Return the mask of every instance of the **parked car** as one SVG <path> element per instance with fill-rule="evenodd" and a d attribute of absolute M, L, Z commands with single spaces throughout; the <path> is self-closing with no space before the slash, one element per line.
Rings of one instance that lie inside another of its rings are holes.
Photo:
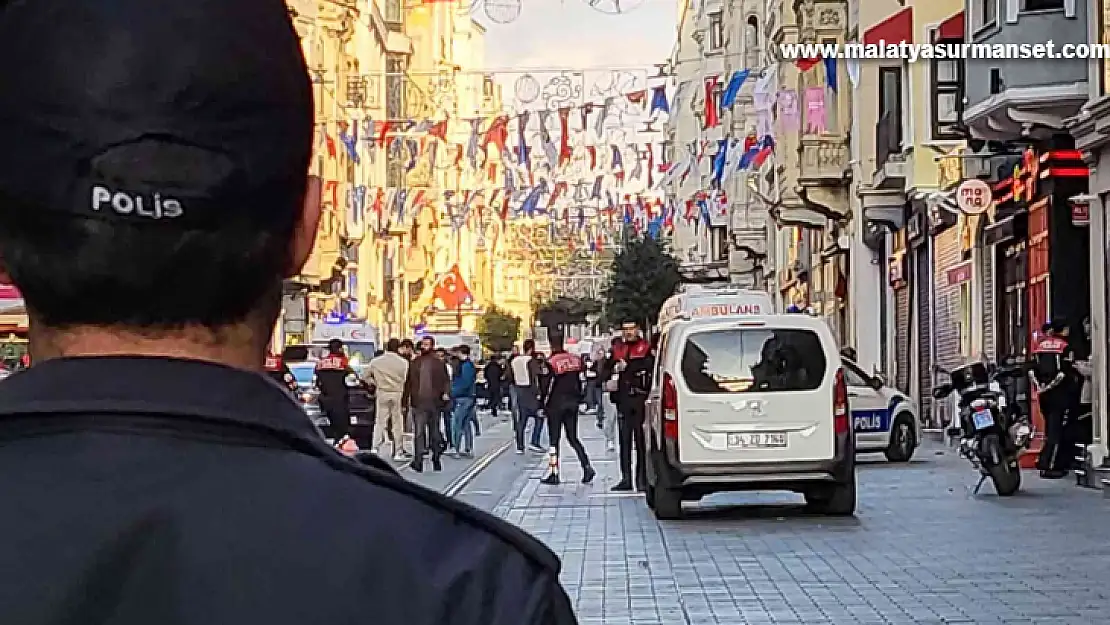
<path fill-rule="evenodd" d="M 308 361 L 287 364 L 297 382 L 298 388 L 298 400 L 305 412 L 317 426 L 328 425 L 328 421 L 319 405 L 319 392 L 316 387 L 315 374 L 315 362 Z"/>

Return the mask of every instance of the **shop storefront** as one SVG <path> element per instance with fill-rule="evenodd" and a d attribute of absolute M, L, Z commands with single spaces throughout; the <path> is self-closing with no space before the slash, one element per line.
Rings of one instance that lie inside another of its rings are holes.
<path fill-rule="evenodd" d="M 1088 170 L 1079 153 L 1063 140 L 1047 150 L 1027 149 L 1011 177 L 995 185 L 995 200 L 985 242 L 995 246 L 998 283 L 995 287 L 997 323 L 997 349 L 999 361 L 1006 364 L 1026 362 L 1036 332 L 1050 319 L 1064 319 L 1070 324 L 1073 336 L 1082 336 L 1082 326 L 1090 311 L 1090 246 L 1088 226 L 1074 214 L 1072 198 L 1086 194 Z M 1043 422 L 1037 405 L 1028 392 L 1021 392 L 1018 398 L 1033 415 L 1036 430 L 1043 433 Z M 1079 357 L 1085 357 L 1087 349 L 1079 340 Z"/>
<path fill-rule="evenodd" d="M 905 228 L 894 233 L 892 244 L 892 252 L 888 262 L 888 283 L 894 294 L 894 357 L 895 369 L 894 382 L 896 387 L 904 393 L 909 393 L 911 369 L 911 292 L 908 270 L 908 257 L 906 244 L 907 236 Z"/>
<path fill-rule="evenodd" d="M 1088 115 L 1075 123 L 1071 130 L 1086 161 L 1091 167 L 1088 181 L 1090 193 L 1083 199 L 1087 200 L 1086 216 L 1082 214 L 1082 201 L 1077 207 L 1080 219 L 1087 217 L 1090 249 L 1089 266 L 1091 277 L 1091 331 L 1093 378 L 1094 443 L 1089 450 L 1089 457 L 1095 465 L 1110 466 L 1110 423 L 1108 419 L 1110 408 L 1110 319 L 1110 224 L 1106 211 L 1110 204 L 1110 136 L 1098 129 L 1110 122 L 1110 95 L 1106 95 L 1107 80 L 1103 76 L 1101 97 L 1087 106 Z M 1103 478 L 1110 479 L 1110 474 L 1103 474 Z"/>
<path fill-rule="evenodd" d="M 936 427 L 932 417 L 933 354 L 932 343 L 933 311 L 933 266 L 927 207 L 924 201 L 915 200 L 910 203 L 910 214 L 907 220 L 906 233 L 906 243 L 908 254 L 908 269 L 910 288 L 911 335 L 910 342 L 910 367 L 911 371 L 910 388 L 911 395 L 919 404 L 924 422 L 928 427 Z"/>

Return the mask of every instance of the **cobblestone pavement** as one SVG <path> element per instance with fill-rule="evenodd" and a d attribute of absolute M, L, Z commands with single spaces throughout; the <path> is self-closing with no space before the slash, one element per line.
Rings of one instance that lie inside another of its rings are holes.
<path fill-rule="evenodd" d="M 988 484 L 973 497 L 974 476 L 969 466 L 936 444 L 918 450 L 915 460 L 905 466 L 866 460 L 859 469 L 860 502 L 856 519 L 832 519 L 802 514 L 799 497 L 788 494 L 731 494 L 712 497 L 689 509 L 687 520 L 659 523 L 639 496 L 614 496 L 606 491 L 617 479 L 615 456 L 605 453 L 591 418 L 582 418 L 582 430 L 600 476 L 591 487 L 576 483 L 581 473 L 569 450 L 564 450 L 563 486 L 542 486 L 543 459 L 533 458 L 494 511 L 541 538 L 564 559 L 563 581 L 578 609 L 581 625 L 683 625 L 1019 623 L 1041 625 L 1110 623 L 1110 547 L 1101 528 L 1110 528 L 1110 502 L 1096 491 L 1082 490 L 1067 482 L 1046 482 L 1027 472 L 1022 493 L 1010 499 L 997 498 Z"/>
<path fill-rule="evenodd" d="M 481 435 L 474 439 L 473 458 L 456 458 L 446 453 L 442 458 L 443 471 L 437 472 L 432 470 L 430 459 L 426 461 L 423 473 L 417 473 L 404 463 L 395 463 L 401 473 L 409 480 L 434 490 L 451 492 L 471 477 L 473 470 L 482 468 L 475 465 L 484 462 L 487 456 L 496 455 L 504 451 L 506 444 L 513 440 L 513 433 L 509 416 L 506 411 L 496 417 L 487 411 L 481 411 L 477 414 L 481 424 Z M 406 448 L 411 451 L 413 442 L 407 437 Z"/>

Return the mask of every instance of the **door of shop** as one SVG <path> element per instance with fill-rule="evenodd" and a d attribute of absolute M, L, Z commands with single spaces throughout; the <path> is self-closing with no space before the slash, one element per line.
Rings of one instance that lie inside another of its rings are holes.
<path fill-rule="evenodd" d="M 932 408 L 933 364 L 931 344 L 932 328 L 932 298 L 933 268 L 928 237 L 914 250 L 914 297 L 916 301 L 915 312 L 917 317 L 918 335 L 918 381 L 920 393 L 919 399 L 923 418 L 936 428 L 937 424 L 931 421 L 933 417 Z"/>

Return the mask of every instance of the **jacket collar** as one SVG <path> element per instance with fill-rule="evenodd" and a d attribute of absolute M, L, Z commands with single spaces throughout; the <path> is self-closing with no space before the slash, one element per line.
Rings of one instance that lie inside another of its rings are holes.
<path fill-rule="evenodd" d="M 206 362 L 178 359 L 146 357 L 83 357 L 48 360 L 8 377 L 0 386 L 0 419 L 10 416 L 115 414 L 195 417 L 275 430 L 302 438 L 319 439 L 315 427 L 296 403 L 278 384 L 265 375 Z"/>

